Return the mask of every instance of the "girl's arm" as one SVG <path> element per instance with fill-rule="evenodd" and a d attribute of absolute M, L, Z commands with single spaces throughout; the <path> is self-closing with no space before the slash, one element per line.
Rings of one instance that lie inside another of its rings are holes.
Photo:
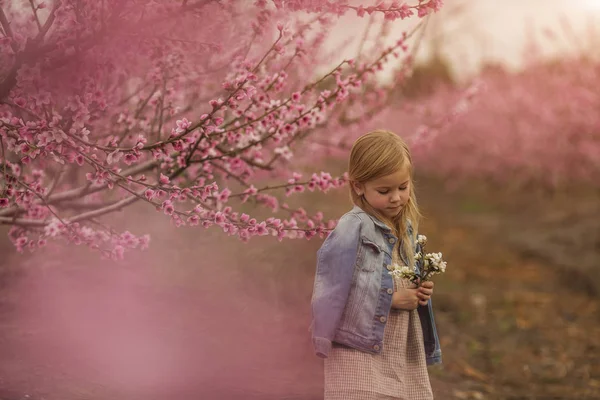
<path fill-rule="evenodd" d="M 319 357 L 326 358 L 331 348 L 333 339 L 341 318 L 349 294 L 356 261 L 361 222 L 360 218 L 356 215 L 348 214 L 341 218 L 336 228 L 328 237 L 318 252 L 316 273 L 312 301 L 312 313 L 313 317 L 312 336 L 313 344 L 316 353 Z"/>

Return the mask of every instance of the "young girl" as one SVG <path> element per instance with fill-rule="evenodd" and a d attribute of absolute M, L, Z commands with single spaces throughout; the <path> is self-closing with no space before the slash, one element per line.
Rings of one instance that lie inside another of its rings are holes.
<path fill-rule="evenodd" d="M 378 130 L 363 135 L 353 145 L 349 161 L 350 193 L 355 207 L 343 216 L 317 252 L 317 264 L 312 301 L 312 340 L 316 355 L 325 358 L 325 400 L 355 400 L 396 399 L 412 400 L 433 399 L 426 365 L 441 363 L 441 354 L 430 299 L 433 292 L 433 282 L 423 282 L 418 289 L 405 280 L 389 275 L 392 263 L 414 266 L 415 240 L 420 216 L 412 186 L 412 165 L 409 149 L 400 137 L 388 131 Z"/>

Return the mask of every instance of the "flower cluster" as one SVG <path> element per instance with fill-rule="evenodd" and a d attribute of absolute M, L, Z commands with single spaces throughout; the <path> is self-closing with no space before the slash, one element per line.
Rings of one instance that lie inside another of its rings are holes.
<path fill-rule="evenodd" d="M 417 240 L 420 250 L 414 254 L 415 265 L 414 269 L 408 266 L 401 266 L 397 264 L 392 264 L 392 269 L 389 273 L 400 278 L 407 279 L 418 285 L 422 282 L 430 280 L 433 275 L 439 274 L 445 272 L 446 268 L 446 263 L 442 258 L 442 253 L 424 253 L 424 248 L 427 242 L 427 239 L 425 235 L 418 235 Z"/>

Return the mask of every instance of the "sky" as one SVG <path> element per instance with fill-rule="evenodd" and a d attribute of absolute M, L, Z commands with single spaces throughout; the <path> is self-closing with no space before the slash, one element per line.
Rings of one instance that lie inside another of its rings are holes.
<path fill-rule="evenodd" d="M 442 53 L 451 63 L 457 78 L 467 78 L 477 72 L 483 62 L 488 61 L 500 62 L 512 69 L 519 69 L 523 64 L 523 57 L 528 40 L 533 36 L 540 47 L 542 57 L 554 57 L 584 52 L 600 47 L 600 4 L 600 0 L 446 0 L 441 12 L 432 17 L 428 27 L 427 38 L 440 37 Z M 349 47 L 344 57 L 354 57 L 362 32 L 367 25 L 367 18 L 358 19 L 353 15 L 347 15 L 341 21 L 333 37 L 333 43 L 340 43 L 352 36 L 354 45 Z M 392 29 L 394 38 L 418 22 L 415 17 L 408 20 L 395 22 Z M 419 51 L 419 58 L 423 59 L 431 50 L 426 41 Z M 461 10 L 457 11 L 459 5 L 464 5 Z M 391 37 L 390 44 L 396 40 Z"/>
<path fill-rule="evenodd" d="M 600 22 L 600 0 L 502 0 L 472 0 L 464 3 L 472 4 L 463 14 L 446 22 L 442 21 L 447 16 L 443 13 L 435 16 L 448 33 L 447 53 L 456 53 L 454 60 L 466 61 L 467 69 L 476 68 L 482 60 L 497 60 L 517 68 L 522 64 L 524 48 L 532 34 L 540 46 L 540 50 L 544 56 L 553 57 L 559 55 L 584 51 L 593 37 L 600 38 L 600 29 L 593 33 L 589 31 L 591 24 Z M 446 5 L 450 8 L 459 1 L 448 0 Z"/>

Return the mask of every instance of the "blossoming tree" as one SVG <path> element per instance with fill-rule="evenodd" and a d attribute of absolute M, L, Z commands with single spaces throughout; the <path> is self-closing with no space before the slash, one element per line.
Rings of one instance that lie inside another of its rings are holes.
<path fill-rule="evenodd" d="M 393 1 L 361 6 L 344 0 L 194 0 L 65 0 L 0 2 L 0 224 L 10 225 L 10 238 L 18 250 L 42 248 L 50 238 L 86 245 L 116 259 L 127 249 L 146 247 L 150 238 L 113 230 L 102 218 L 140 201 L 163 213 L 177 225 L 185 225 L 217 226 L 245 241 L 254 235 L 272 235 L 282 238 L 310 238 L 333 226 L 319 213 L 309 216 L 278 202 L 275 190 L 285 190 L 288 194 L 310 190 L 326 190 L 344 184 L 346 179 L 321 172 L 306 178 L 292 170 L 288 161 L 308 139 L 334 131 L 349 120 L 362 121 L 384 106 L 387 91 L 376 78 L 384 63 L 401 57 L 396 76 L 401 79 L 410 61 L 406 33 L 390 47 L 379 41 L 369 54 L 353 60 L 340 59 L 336 51 L 326 47 L 326 40 L 335 20 L 345 14 L 358 18 L 370 15 L 389 22 L 399 19 L 424 17 L 442 7 L 442 0 L 415 0 L 414 5 Z M 244 201 L 270 209 L 274 216 L 260 221 L 235 209 Z M 282 178 L 281 185 L 261 186 L 265 173 Z"/>
<path fill-rule="evenodd" d="M 477 96 L 468 106 L 461 104 L 465 97 L 462 90 L 448 86 L 440 86 L 427 98 L 410 104 L 410 109 L 395 114 L 392 118 L 403 121 L 403 125 L 408 131 L 421 129 L 426 138 L 424 151 L 416 151 L 415 158 L 420 171 L 439 176 L 454 184 L 474 180 L 485 180 L 505 188 L 524 189 L 531 185 L 553 189 L 568 187 L 600 187 L 600 116 L 597 111 L 600 106 L 600 96 L 596 88 L 600 82 L 600 70 L 598 61 L 582 57 L 568 57 L 555 62 L 539 59 L 517 72 L 510 72 L 500 67 L 488 67 L 477 76 Z M 430 122 L 445 119 L 452 108 L 461 110 L 459 118 L 455 118 L 452 124 L 443 124 L 443 132 Z"/>

